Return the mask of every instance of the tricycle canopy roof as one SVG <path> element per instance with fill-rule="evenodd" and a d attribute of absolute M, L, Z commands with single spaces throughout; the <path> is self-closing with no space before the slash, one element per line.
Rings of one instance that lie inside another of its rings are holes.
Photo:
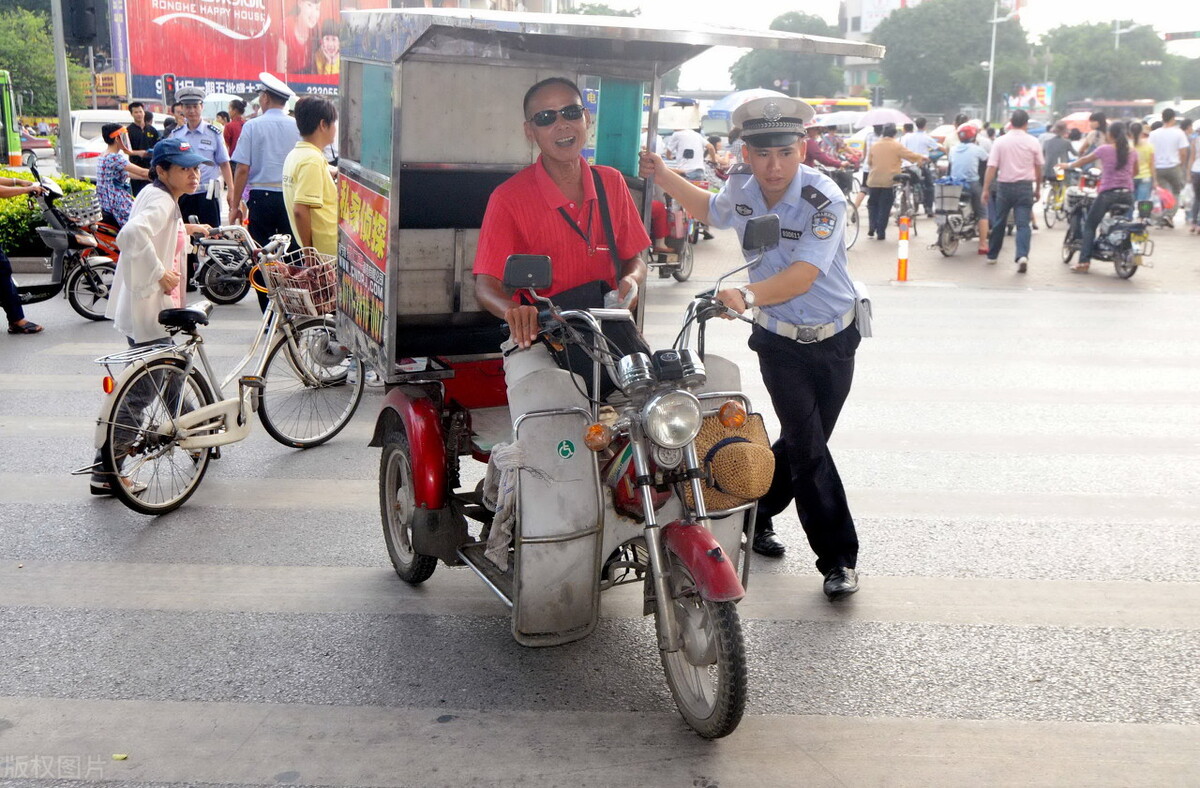
<path fill-rule="evenodd" d="M 564 59 L 620 64 L 624 70 L 663 74 L 714 46 L 747 47 L 806 53 L 883 58 L 884 47 L 863 42 L 771 30 L 757 31 L 702 26 L 688 29 L 660 26 L 630 17 L 420 8 L 352 11 L 342 12 L 346 28 L 341 50 L 345 57 L 394 63 L 412 54 L 527 60 Z"/>

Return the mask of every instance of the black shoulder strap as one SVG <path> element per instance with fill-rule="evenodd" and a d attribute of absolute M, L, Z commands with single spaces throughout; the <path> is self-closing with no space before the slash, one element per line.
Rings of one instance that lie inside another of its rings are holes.
<path fill-rule="evenodd" d="M 601 176 L 597 169 L 593 167 L 591 171 L 596 191 L 606 238 L 608 242 L 610 254 L 615 268 L 615 282 L 619 283 L 622 276 L 622 270 L 610 213 L 609 205 Z"/>

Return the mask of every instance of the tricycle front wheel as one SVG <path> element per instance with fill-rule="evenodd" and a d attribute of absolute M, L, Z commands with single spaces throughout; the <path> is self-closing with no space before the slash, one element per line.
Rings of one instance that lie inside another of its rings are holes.
<path fill-rule="evenodd" d="M 384 438 L 380 469 L 380 504 L 382 525 L 387 549 L 395 571 L 402 580 L 414 585 L 422 583 L 432 575 L 437 565 L 436 557 L 417 554 L 412 547 L 412 529 L 416 508 L 411 452 L 407 435 L 402 429 L 388 432 Z"/>
<path fill-rule="evenodd" d="M 743 715 L 746 701 L 747 673 L 744 643 L 737 608 L 734 602 L 712 602 L 700 598 L 692 575 L 678 558 L 671 554 L 670 561 L 672 604 L 675 620 L 683 645 L 678 652 L 660 652 L 668 684 L 681 714 L 690 727 L 703 737 L 713 739 L 728 735 L 736 729 Z"/>

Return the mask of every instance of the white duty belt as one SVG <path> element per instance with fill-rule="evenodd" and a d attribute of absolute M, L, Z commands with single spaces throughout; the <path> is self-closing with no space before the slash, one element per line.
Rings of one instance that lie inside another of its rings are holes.
<path fill-rule="evenodd" d="M 771 317 L 761 310 L 757 310 L 754 322 L 773 333 L 804 344 L 816 343 L 832 337 L 851 324 L 855 316 L 855 306 L 853 302 L 848 311 L 835 321 L 818 325 L 796 325 Z"/>

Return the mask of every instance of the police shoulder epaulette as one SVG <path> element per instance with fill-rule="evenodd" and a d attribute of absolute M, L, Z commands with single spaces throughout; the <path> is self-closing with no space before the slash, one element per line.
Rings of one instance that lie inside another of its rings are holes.
<path fill-rule="evenodd" d="M 213 132 L 219 135 L 223 134 L 222 129 L 214 124 L 210 123 L 206 124 L 208 129 Z"/>
<path fill-rule="evenodd" d="M 817 188 L 808 184 L 801 189 L 801 197 L 810 204 L 817 210 L 822 210 L 831 204 L 832 201 L 822 192 Z"/>
<path fill-rule="evenodd" d="M 733 165 L 727 172 L 728 175 L 747 175 L 752 174 L 752 168 L 747 164 L 743 162 Z"/>

